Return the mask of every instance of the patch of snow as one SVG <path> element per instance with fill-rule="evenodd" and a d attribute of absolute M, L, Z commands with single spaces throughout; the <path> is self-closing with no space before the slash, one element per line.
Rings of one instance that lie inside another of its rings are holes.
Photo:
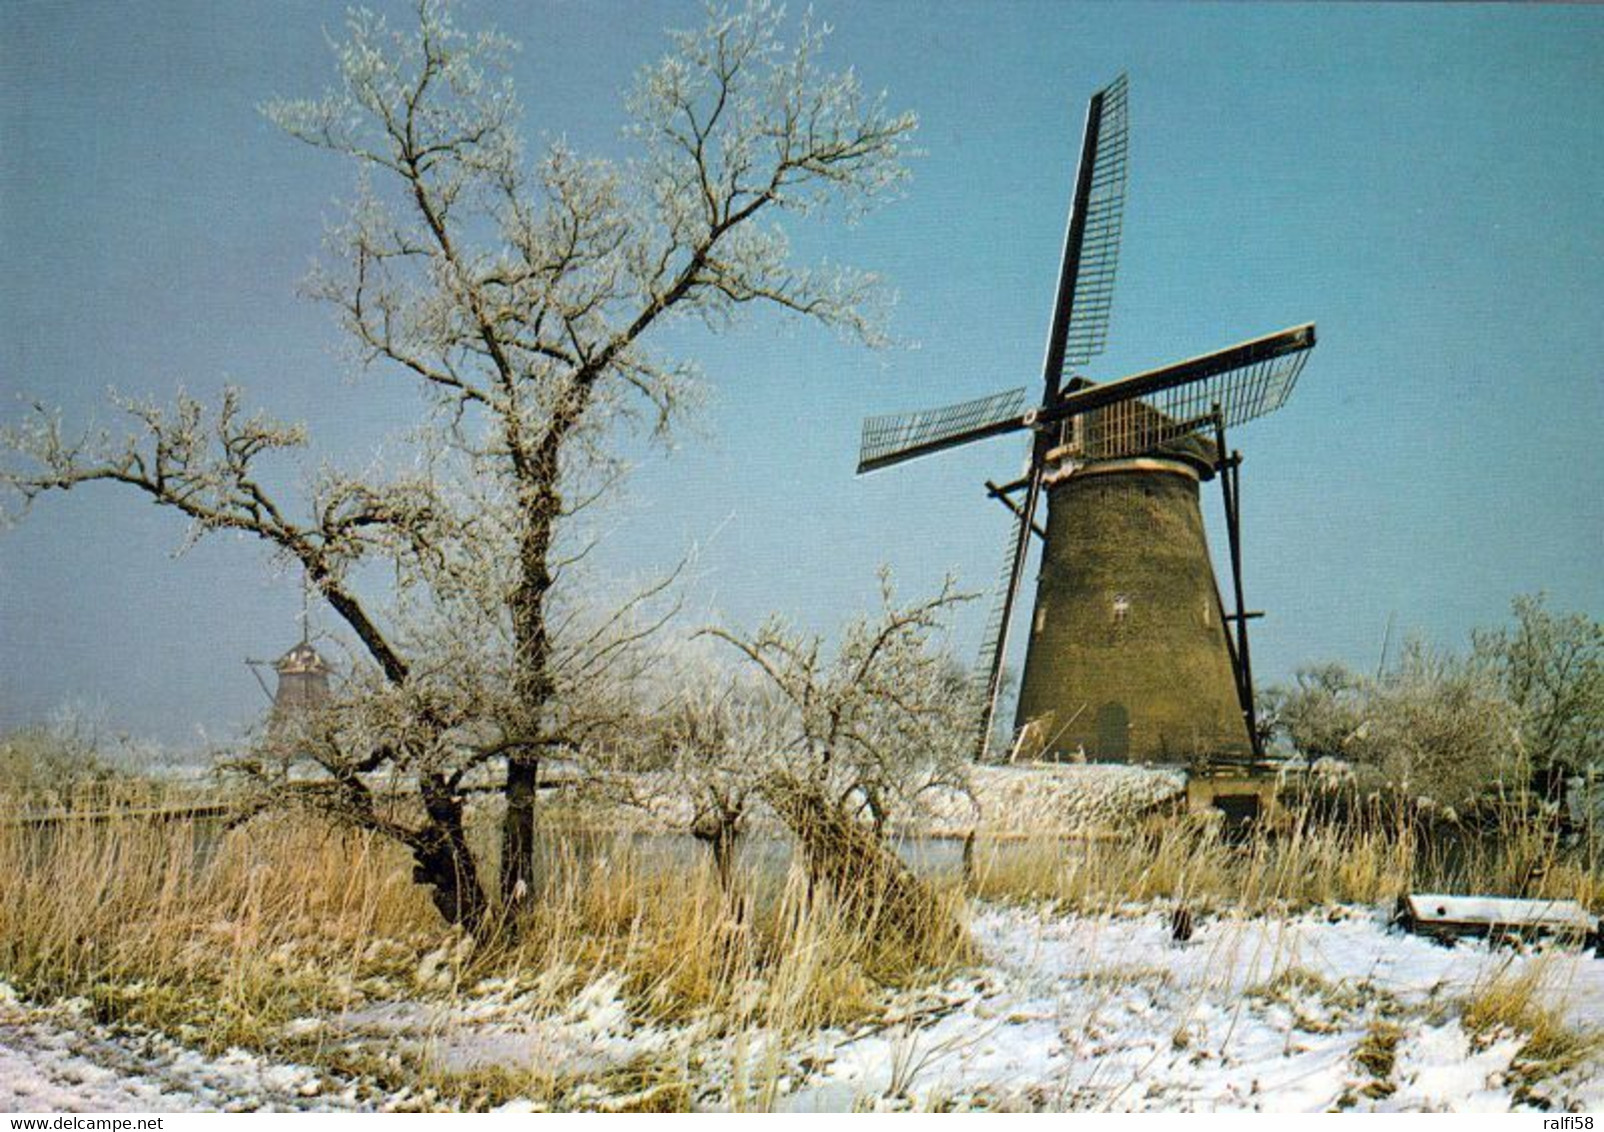
<path fill-rule="evenodd" d="M 1038 835 L 1112 831 L 1139 815 L 1184 801 L 1187 775 L 1181 768 L 1099 764 L 1036 763 L 1016 766 L 976 766 L 971 773 L 972 799 L 953 791 L 931 791 L 921 797 L 922 818 L 932 833 L 959 837 L 974 829 L 989 835 Z"/>
<path fill-rule="evenodd" d="M 1424 1111 L 1508 1111 L 1511 1106 L 1507 1091 L 1502 1086 L 1506 1075 L 1522 1044 L 1518 1038 L 1500 1039 L 1478 1050 L 1456 1021 L 1444 1025 L 1422 1027 L 1399 1045 L 1396 1075 L 1401 1084 L 1398 1093 L 1391 1099 L 1393 1106 Z"/>
<path fill-rule="evenodd" d="M 898 816 L 892 823 L 903 833 L 962 838 L 972 831 L 996 837 L 1114 832 L 1135 816 L 1184 803 L 1187 772 L 1181 767 L 1114 764 L 1023 763 L 1009 766 L 975 766 L 970 773 L 969 792 L 943 788 L 923 791 L 912 813 Z M 663 771 L 620 775 L 575 794 L 573 802 L 590 826 L 622 832 L 683 833 L 693 824 L 697 809 L 684 781 Z M 746 826 L 752 833 L 781 834 L 784 826 L 762 800 L 753 801 Z"/>
<path fill-rule="evenodd" d="M 374 1003 L 330 1017 L 327 1032 L 339 1038 L 380 1042 L 419 1056 L 443 1071 L 459 1073 L 489 1066 L 517 1068 L 539 1067 L 554 1074 L 581 1075 L 606 1071 L 666 1046 L 671 1034 L 634 1021 L 622 995 L 622 976 L 607 974 L 582 988 L 559 1013 L 540 1006 L 551 997 L 539 987 L 521 991 L 508 980 L 486 980 L 467 995 L 429 1000 L 405 999 Z"/>
<path fill-rule="evenodd" d="M 548 1077 L 597 1078 L 642 1059 L 684 1065 L 700 1108 L 733 1108 L 736 1092 L 774 1075 L 776 1104 L 794 1111 L 929 1107 L 1139 1111 L 1260 1110 L 1504 1111 L 1532 1103 L 1586 1110 L 1604 1107 L 1604 1066 L 1583 1065 L 1523 1090 L 1520 1035 L 1475 1037 L 1459 1024 L 1460 1001 L 1494 978 L 1534 974 L 1571 1025 L 1584 1029 L 1604 1019 L 1604 962 L 1569 948 L 1510 950 L 1469 942 L 1451 948 L 1389 930 L 1381 910 L 1341 908 L 1285 918 L 1199 917 L 1188 944 L 1171 941 L 1165 909 L 1151 907 L 1104 915 L 1061 915 L 1040 907 L 979 906 L 970 924 L 985 962 L 947 984 L 889 995 L 879 1020 L 797 1036 L 761 1031 L 727 1034 L 705 1024 L 653 1025 L 633 1015 L 616 974 L 591 978 L 554 1011 L 554 990 L 576 983 L 571 970 L 487 979 L 449 994 L 387 998 L 324 1017 L 294 1019 L 283 1034 L 452 1073 L 498 1066 Z M 242 1050 L 210 1058 L 158 1036 L 100 1027 L 70 1002 L 44 1010 L 28 1006 L 0 982 L 0 1108 L 77 1111 L 386 1107 L 406 1100 Z M 615 1101 L 597 1080 L 571 1091 L 568 1103 L 604 1107 Z M 1390 1058 L 1356 1058 L 1361 1045 L 1384 1031 L 1398 1036 Z M 514 1099 L 504 1111 L 528 1111 L 532 1103 Z"/>
<path fill-rule="evenodd" d="M 352 1086 L 331 1082 L 311 1066 L 277 1063 L 238 1049 L 212 1059 L 154 1033 L 129 1029 L 116 1031 L 94 1024 L 73 1001 L 42 1009 L 26 1006 L 9 986 L 0 986 L 0 1110 L 11 1112 L 144 1112 L 293 1110 L 340 1111 L 372 1106 L 361 1102 Z"/>
<path fill-rule="evenodd" d="M 1481 982 L 1541 962 L 1547 991 L 1576 1026 L 1596 1025 L 1604 1015 L 1604 964 L 1579 953 L 1520 953 L 1464 945 L 1451 949 L 1388 931 L 1382 915 L 1355 909 L 1278 921 L 1224 918 L 1203 922 L 1190 944 L 1174 945 L 1162 914 L 1062 918 L 1040 910 L 993 908 L 979 912 L 973 927 L 991 962 L 979 976 L 944 987 L 945 1010 L 932 1023 L 863 1036 L 821 1035 L 809 1057 L 826 1067 L 784 1101 L 793 1110 L 838 1109 L 846 1098 L 888 1107 L 951 1105 L 1033 1109 L 1319 1111 L 1341 1106 L 1393 1110 L 1506 1111 L 1518 1105 L 1512 1067 L 1523 1043 L 1513 1036 L 1478 1045 L 1455 1021 L 1431 1022 Z M 1372 1095 L 1353 1054 L 1372 1025 L 1382 1020 L 1400 1028 L 1395 1067 L 1385 1087 Z M 1604 1081 L 1594 1065 L 1553 1084 L 1555 1099 L 1589 1110 L 1604 1103 Z"/>

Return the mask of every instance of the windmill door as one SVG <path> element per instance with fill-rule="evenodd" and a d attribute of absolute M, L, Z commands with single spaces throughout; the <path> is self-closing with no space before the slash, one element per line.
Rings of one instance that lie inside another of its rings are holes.
<path fill-rule="evenodd" d="M 1097 757 L 1103 760 L 1127 761 L 1129 757 L 1129 713 L 1122 704 L 1110 702 L 1100 706 L 1096 718 L 1097 742 Z"/>

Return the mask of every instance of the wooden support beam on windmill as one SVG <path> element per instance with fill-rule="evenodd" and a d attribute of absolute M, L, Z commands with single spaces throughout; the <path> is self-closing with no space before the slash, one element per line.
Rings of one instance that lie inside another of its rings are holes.
<path fill-rule="evenodd" d="M 1011 500 L 1006 489 L 997 485 L 988 479 L 985 483 L 989 497 L 996 499 L 1004 504 L 1017 518 L 1022 516 L 1022 508 Z M 1032 519 L 1031 526 L 1032 532 L 1045 541 L 1046 533 L 1039 523 Z"/>

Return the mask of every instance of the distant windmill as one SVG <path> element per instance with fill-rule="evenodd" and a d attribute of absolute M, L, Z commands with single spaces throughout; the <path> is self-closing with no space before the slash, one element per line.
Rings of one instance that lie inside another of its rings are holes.
<path fill-rule="evenodd" d="M 269 721 L 269 730 L 278 729 L 299 716 L 303 716 L 326 705 L 329 701 L 331 668 L 310 642 L 310 618 L 308 593 L 303 579 L 302 608 L 300 616 L 301 640 L 276 661 L 246 660 L 272 705 Z M 271 667 L 276 675 L 276 688 L 270 691 L 260 672 L 261 667 Z"/>
<path fill-rule="evenodd" d="M 1316 340 L 1310 323 L 1178 363 L 1098 385 L 1073 372 L 1105 347 L 1121 233 L 1127 162 L 1127 79 L 1122 75 L 1091 98 L 1044 364 L 1042 400 L 1027 410 L 1025 388 L 920 413 L 869 418 L 864 424 L 859 474 L 983 439 L 1021 431 L 1033 434 L 1029 460 L 1019 480 L 985 487 L 1015 515 L 1014 529 L 977 670 L 980 700 L 979 754 L 984 757 L 992 729 L 1010 624 L 1032 533 L 1043 539 L 1042 563 L 1015 724 L 1044 757 L 1179 763 L 1200 756 L 1259 755 L 1246 622 L 1253 615 L 1243 609 L 1238 503 L 1240 454 L 1226 450 L 1225 429 L 1277 410 L 1289 396 Z M 1198 484 L 1220 476 L 1229 531 L 1235 613 L 1226 613 L 1204 539 Z M 1049 498 L 1045 529 L 1034 518 L 1043 491 Z"/>

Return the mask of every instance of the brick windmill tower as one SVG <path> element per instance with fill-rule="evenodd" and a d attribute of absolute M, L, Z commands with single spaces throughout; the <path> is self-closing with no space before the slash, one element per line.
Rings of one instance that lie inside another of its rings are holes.
<path fill-rule="evenodd" d="M 1128 143 L 1127 82 L 1123 75 L 1091 98 L 1044 364 L 1042 398 L 1028 410 L 1025 388 L 920 413 L 871 418 L 865 422 L 859 474 L 1007 432 L 1031 434 L 1030 458 L 1019 480 L 985 487 L 1014 514 L 1014 524 L 978 666 L 979 754 L 984 759 L 1000 690 L 1003 658 L 1032 535 L 1042 539 L 1041 564 L 1015 724 L 1021 747 L 1043 758 L 1122 762 L 1184 763 L 1259 755 L 1243 594 L 1238 503 L 1240 455 L 1227 449 L 1226 429 L 1276 410 L 1289 396 L 1316 340 L 1314 325 L 1305 324 L 1171 365 L 1098 385 L 1075 372 L 1105 347 L 1122 224 Z M 1227 611 L 1206 544 L 1200 502 L 1202 483 L 1221 483 L 1229 537 L 1234 610 Z M 1037 504 L 1046 495 L 1046 527 L 1036 521 Z"/>

